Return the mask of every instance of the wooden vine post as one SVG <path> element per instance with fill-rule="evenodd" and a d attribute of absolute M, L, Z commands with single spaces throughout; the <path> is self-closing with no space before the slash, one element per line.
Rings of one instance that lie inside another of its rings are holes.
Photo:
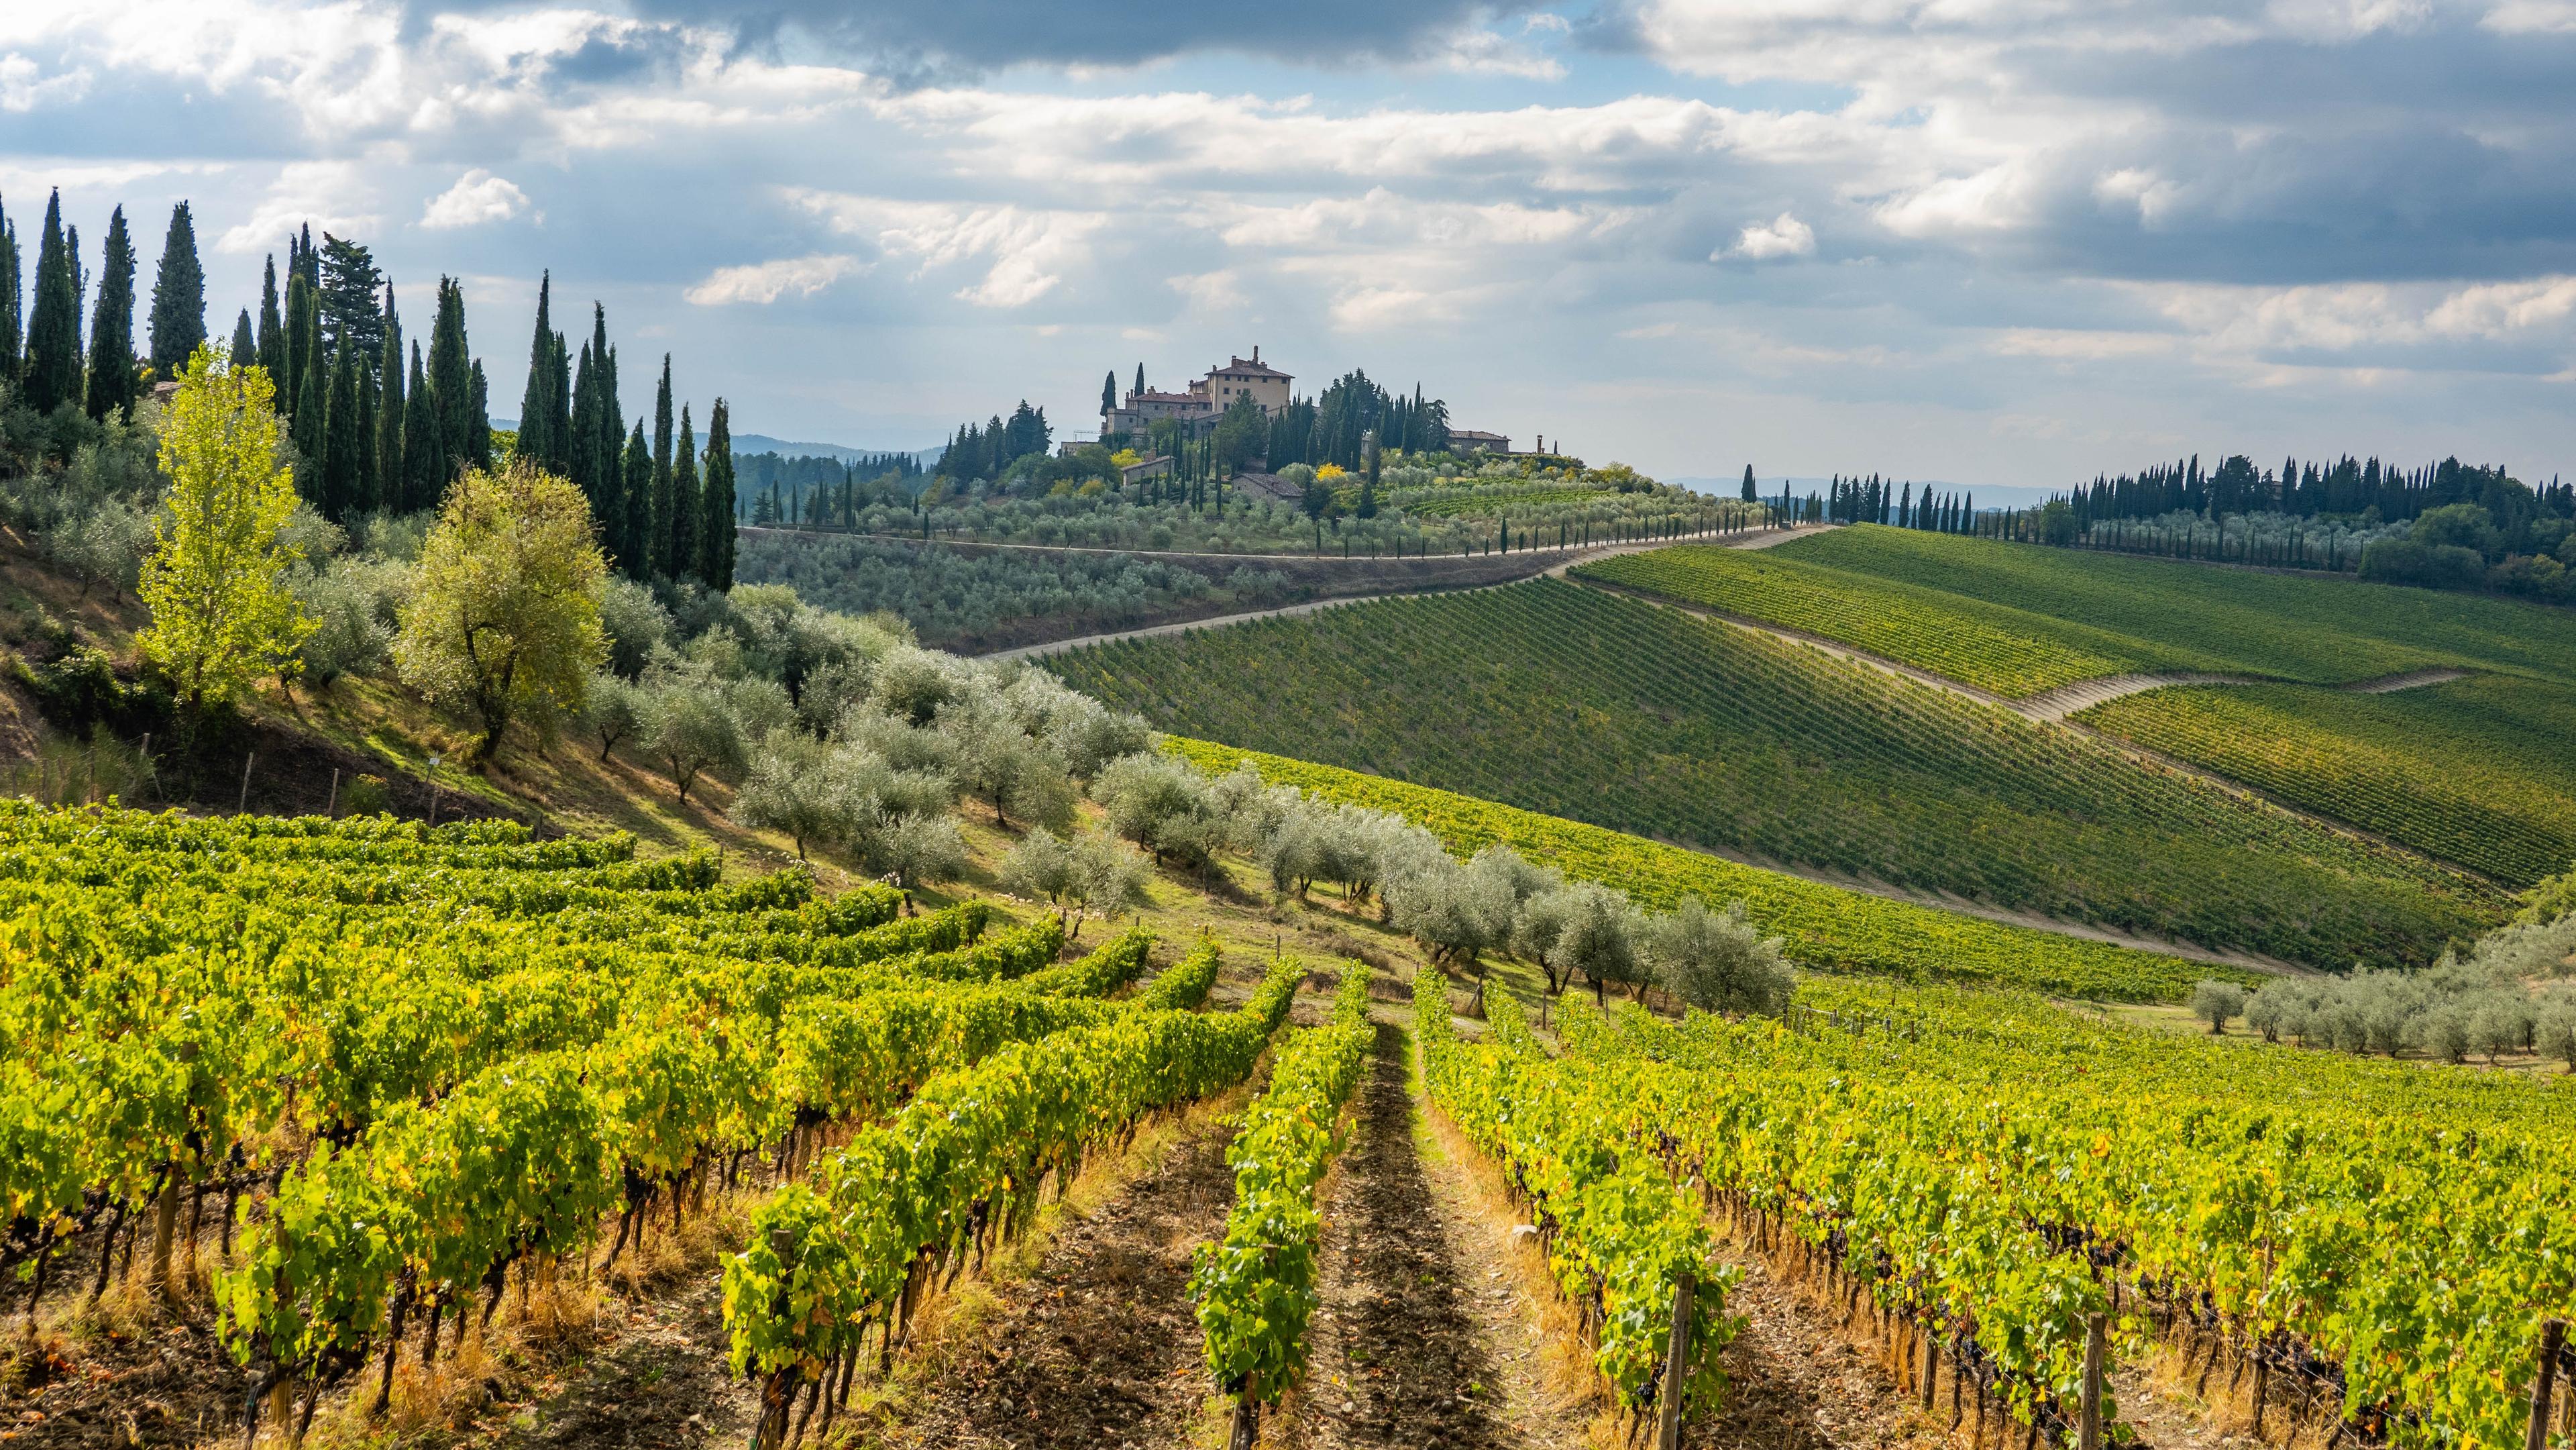
<path fill-rule="evenodd" d="M 1685 1269 L 1676 1278 L 1664 1377 L 1660 1395 L 1657 1450 L 1679 1450 L 1683 1417 L 1683 1399 L 1688 1378 L 1687 1366 L 1695 1284 L 1694 1274 Z"/>
<path fill-rule="evenodd" d="M 2525 1450 L 2546 1450 L 2557 1363 L 2565 1340 L 2566 1320 L 2551 1317 L 2543 1323 L 2541 1342 L 2530 1404 L 2530 1411 Z"/>
<path fill-rule="evenodd" d="M 1254 1450 L 1257 1438 L 1258 1422 L 1258 1405 L 1252 1385 L 1248 1381 L 1237 1399 L 1231 1424 L 1228 1450 Z"/>
<path fill-rule="evenodd" d="M 2080 1429 L 2080 1450 L 2101 1450 L 2104 1438 L 2102 1408 L 2107 1330 L 2106 1317 L 2098 1313 L 2088 1316 L 2084 1357 Z"/>

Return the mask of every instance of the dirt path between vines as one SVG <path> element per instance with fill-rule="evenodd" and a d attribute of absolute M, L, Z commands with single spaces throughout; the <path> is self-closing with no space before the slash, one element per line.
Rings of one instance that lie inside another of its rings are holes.
<path fill-rule="evenodd" d="M 1232 1199 L 1232 1173 L 1223 1156 L 1235 1130 L 1232 1122 L 1202 1118 L 1170 1145 L 1156 1165 L 1095 1214 L 1063 1224 L 1032 1276 L 1006 1293 L 1004 1305 L 978 1328 L 979 1343 L 919 1389 L 917 1415 L 882 1438 L 885 1445 L 998 1448 L 1179 1446 L 1210 1391 L 1201 1356 L 1201 1336 L 1187 1289 L 1193 1247 L 1219 1234 Z"/>
<path fill-rule="evenodd" d="M 1537 1312 L 1502 1275 L 1492 1245 L 1482 1244 L 1453 1192 L 1438 1192 L 1426 1166 L 1407 1077 L 1408 1037 L 1393 1023 L 1380 1022 L 1372 1071 L 1360 1090 L 1357 1128 L 1323 1200 L 1322 1303 L 1314 1319 L 1309 1378 L 1297 1423 L 1265 1435 L 1264 1443 L 1332 1450 L 1389 1445 L 1558 1449 L 1582 1444 L 1584 1413 L 1553 1398 L 1543 1372 Z"/>

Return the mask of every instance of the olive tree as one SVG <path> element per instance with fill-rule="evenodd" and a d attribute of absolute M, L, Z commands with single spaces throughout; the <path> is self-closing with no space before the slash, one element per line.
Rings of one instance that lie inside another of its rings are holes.
<path fill-rule="evenodd" d="M 2247 994 L 2241 986 L 2228 982 L 2204 979 L 2196 985 L 2190 999 L 2190 1008 L 2194 1015 L 2207 1023 L 2211 1034 L 2224 1034 L 2227 1022 L 2245 1010 L 2247 1003 Z"/>
<path fill-rule="evenodd" d="M 1764 937 L 1748 920 L 1745 902 L 1735 901 L 1723 912 L 1711 911 L 1702 900 L 1687 897 L 1674 913 L 1647 921 L 1643 935 L 1644 950 L 1662 984 L 1686 1005 L 1705 1011 L 1779 1016 L 1786 1010 L 1794 987 L 1777 937 Z"/>

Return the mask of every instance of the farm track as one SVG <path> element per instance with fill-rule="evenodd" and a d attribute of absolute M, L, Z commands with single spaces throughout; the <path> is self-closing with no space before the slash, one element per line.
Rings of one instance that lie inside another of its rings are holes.
<path fill-rule="evenodd" d="M 1355 1142 L 1346 1150 L 1324 1200 L 1320 1306 L 1315 1317 L 1303 1417 L 1281 1441 L 1316 1450 L 1426 1444 L 1470 1450 L 1525 1446 L 1555 1450 L 1580 1444 L 1580 1420 L 1549 1404 L 1539 1382 L 1535 1328 L 1522 1322 L 1508 1290 L 1472 1271 L 1488 1263 L 1430 1182 L 1415 1133 L 1415 1103 L 1407 1082 L 1408 1035 L 1392 1022 L 1380 1021 L 1371 1072 L 1360 1088 Z"/>
<path fill-rule="evenodd" d="M 1035 659 L 1094 645 L 1165 636 L 1275 618 L 1294 617 L 1328 609 L 1426 593 L 1469 593 L 1505 587 L 1539 577 L 1563 578 L 1570 569 L 1596 560 L 1714 539 L 1738 540 L 1723 547 L 1762 548 L 1832 526 L 1800 526 L 1782 530 L 1765 530 L 1746 535 L 1693 534 L 1674 539 L 1629 542 L 1568 549 L 1532 551 L 1530 572 L 1506 580 L 1460 587 L 1389 590 L 1090 635 L 993 652 L 978 658 L 998 662 Z M 1241 555 L 1166 555 L 1156 557 L 1222 558 L 1240 561 L 1261 557 Z M 993 546 L 1038 548 L 1046 546 Z"/>
<path fill-rule="evenodd" d="M 1224 1157 L 1234 1124 L 1202 1117 L 1163 1152 L 1158 1163 L 1097 1212 L 1062 1226 L 1032 1276 L 1005 1294 L 1003 1307 L 975 1331 L 976 1343 L 918 1392 L 919 1411 L 880 1441 L 889 1445 L 933 1447 L 1137 1447 L 1182 1445 L 1209 1390 L 1200 1351 L 1201 1337 L 1187 1289 L 1193 1246 L 1219 1235 L 1233 1196 L 1233 1175 Z"/>

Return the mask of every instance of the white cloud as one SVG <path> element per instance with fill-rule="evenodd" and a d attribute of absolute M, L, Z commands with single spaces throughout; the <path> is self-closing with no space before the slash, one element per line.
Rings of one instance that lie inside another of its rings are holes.
<path fill-rule="evenodd" d="M 1809 256 L 1816 251 L 1813 229 L 1786 211 L 1770 222 L 1747 225 L 1742 229 L 1736 244 L 1713 255 L 1712 260 L 1735 258 L 1756 261 Z"/>
<path fill-rule="evenodd" d="M 2483 15 L 2480 23 L 2485 28 L 2502 34 L 2565 33 L 2576 31 L 2576 0 L 2502 0 Z"/>
<path fill-rule="evenodd" d="M 76 67 L 52 76 L 44 76 L 36 62 L 23 55 L 13 53 L 0 56 L 0 112 L 26 114 L 40 105 L 77 102 L 87 93 L 93 74 L 85 67 Z"/>
<path fill-rule="evenodd" d="M 450 189 L 429 201 L 419 224 L 432 229 L 468 227 L 496 221 L 508 220 L 529 211 L 529 199 L 518 185 L 478 167 L 463 174 Z"/>
<path fill-rule="evenodd" d="M 989 262 L 982 278 L 959 289 L 954 296 L 980 307 L 1015 308 L 1037 300 L 1060 284 L 1062 270 L 1087 259 L 1087 240 L 1110 220 L 1099 212 L 1024 209 L 1015 205 L 965 205 L 908 201 L 792 188 L 787 198 L 822 218 L 837 231 L 870 239 L 889 256 L 914 259 L 916 280 L 936 270 L 971 262 Z"/>
<path fill-rule="evenodd" d="M 375 228 L 382 218 L 369 207 L 374 195 L 374 169 L 356 160 L 295 161 L 282 167 L 262 198 L 243 221 L 225 230 L 217 239 L 217 250 L 231 254 L 281 250 L 287 233 L 301 226 L 346 235 Z"/>
<path fill-rule="evenodd" d="M 844 277 L 867 270 L 857 259 L 845 255 L 817 254 L 807 256 L 720 268 L 682 294 L 685 301 L 695 305 L 712 306 L 741 303 L 769 305 L 790 292 L 808 297 Z"/>

